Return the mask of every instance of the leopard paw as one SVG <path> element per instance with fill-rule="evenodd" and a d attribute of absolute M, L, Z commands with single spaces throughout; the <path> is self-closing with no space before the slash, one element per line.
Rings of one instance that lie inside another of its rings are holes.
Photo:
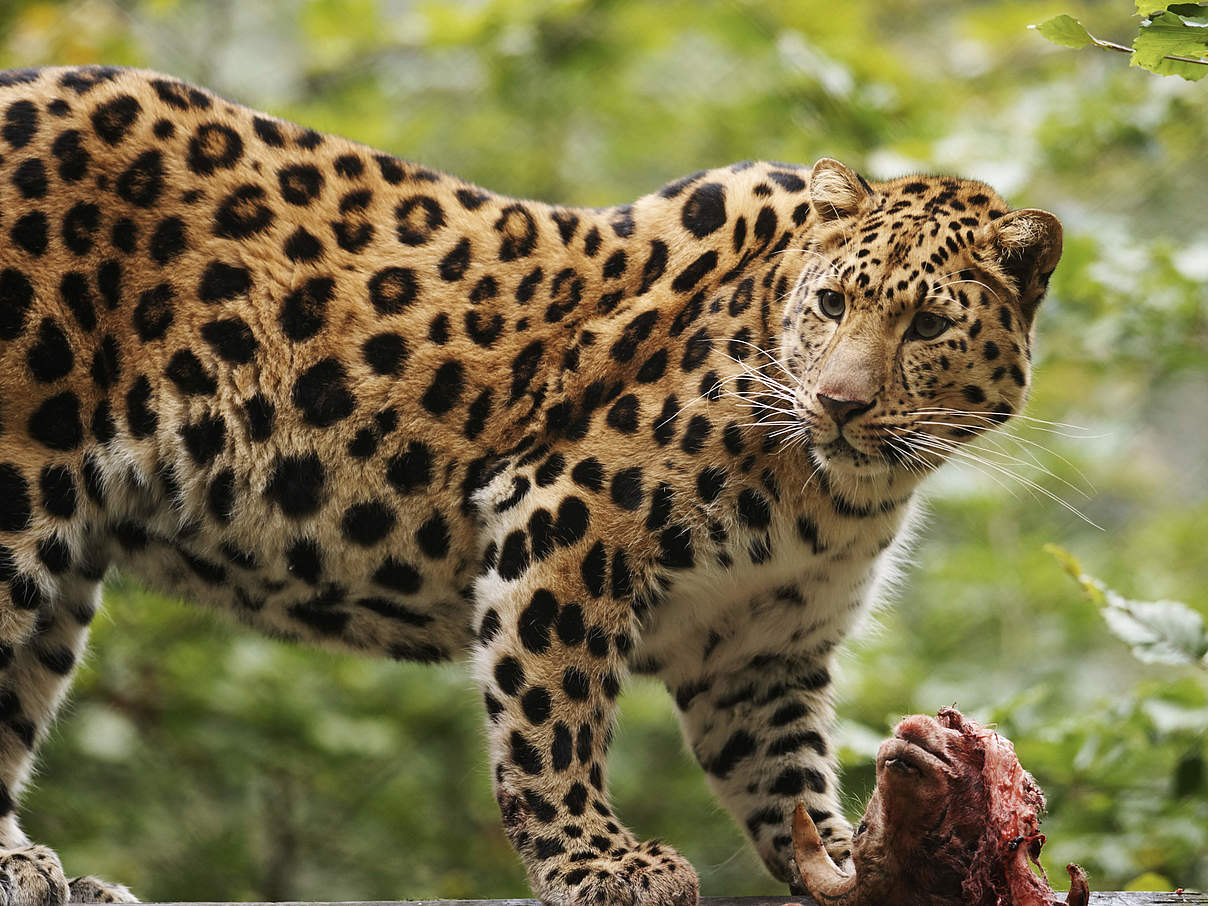
<path fill-rule="evenodd" d="M 69 883 L 69 903 L 136 903 L 140 902 L 125 885 L 107 882 L 93 876 L 85 876 L 72 879 Z"/>
<path fill-rule="evenodd" d="M 697 906 L 699 883 L 696 873 L 691 864 L 669 846 L 658 841 L 649 841 L 621 854 L 582 860 L 569 860 L 546 873 L 538 891 L 540 898 L 553 906 Z"/>
<path fill-rule="evenodd" d="M 15 849 L 0 850 L 0 885 L 5 906 L 64 906 L 69 895 L 68 885 L 57 855 L 49 848 L 39 845 L 31 845 Z"/>

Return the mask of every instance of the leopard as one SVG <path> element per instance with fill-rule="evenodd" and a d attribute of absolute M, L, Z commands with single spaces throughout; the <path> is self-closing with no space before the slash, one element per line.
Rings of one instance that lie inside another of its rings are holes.
<path fill-rule="evenodd" d="M 136 901 L 127 887 L 88 876 L 68 880 L 54 851 L 25 837 L 17 818 L 19 796 L 83 653 L 107 573 L 115 570 L 158 592 L 224 612 L 274 638 L 402 661 L 465 660 L 482 694 L 488 763 L 504 829 L 538 898 L 555 906 L 690 906 L 698 901 L 698 874 L 669 843 L 638 838 L 614 811 L 605 773 L 620 693 L 632 676 L 649 676 L 669 690 L 691 755 L 776 880 L 796 878 L 788 822 L 801 801 L 837 863 L 849 860 L 853 833 L 840 799 L 832 676 L 839 647 L 910 563 L 919 485 L 966 444 L 1008 421 L 1026 402 L 1036 312 L 1061 254 L 1061 222 L 1043 209 L 1011 209 L 988 184 L 952 176 L 912 175 L 872 182 L 830 157 L 809 165 L 762 161 L 697 171 L 628 204 L 597 209 L 515 199 L 392 155 L 248 108 L 171 76 L 119 67 L 77 65 L 0 72 L 0 875 L 12 906 Z"/>

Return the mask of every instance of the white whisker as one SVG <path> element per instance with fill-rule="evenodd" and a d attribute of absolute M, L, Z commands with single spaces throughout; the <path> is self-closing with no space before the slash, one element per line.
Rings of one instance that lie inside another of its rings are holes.
<path fill-rule="evenodd" d="M 1100 526 L 1063 498 L 1036 482 L 1007 468 L 1006 464 L 992 461 L 978 455 L 987 451 L 971 451 L 958 444 L 936 436 L 915 431 L 910 431 L 908 440 L 917 447 L 948 455 L 998 472 L 1017 481 L 1034 492 L 1043 495 L 1094 527 L 1103 530 Z"/>
<path fill-rule="evenodd" d="M 981 412 L 944 407 L 923 407 L 915 410 L 915 414 L 958 415 L 980 418 L 998 424 L 1002 424 L 1000 420 L 993 418 L 985 412 Z M 1022 414 L 1012 414 L 1009 418 L 1037 424 L 1065 428 L 1074 431 L 1086 432 L 1091 429 L 1082 426 L 1063 422 L 1046 420 Z M 1061 435 L 1078 439 L 1100 439 L 1111 435 Z"/>
<path fill-rule="evenodd" d="M 980 435 L 977 442 L 995 445 L 990 450 L 980 449 L 982 453 L 995 455 L 1003 458 L 1006 462 L 1026 467 L 1033 467 L 1043 474 L 1063 484 L 1071 490 L 1085 498 L 1089 499 L 1091 494 L 1064 478 L 1054 473 L 1029 451 L 1023 451 L 1029 456 L 1026 460 L 1012 455 L 997 445 L 996 441 L 1010 439 L 1019 441 L 1021 439 L 1008 434 L 1000 435 Z M 916 424 L 960 428 L 965 426 L 942 422 L 923 421 Z M 1047 448 L 1037 444 L 1038 449 L 1048 452 Z"/>

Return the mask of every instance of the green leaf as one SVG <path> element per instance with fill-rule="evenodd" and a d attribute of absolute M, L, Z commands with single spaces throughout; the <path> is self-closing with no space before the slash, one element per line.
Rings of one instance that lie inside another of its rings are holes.
<path fill-rule="evenodd" d="M 1106 587 L 1101 581 L 1084 573 L 1077 559 L 1064 549 L 1051 544 L 1044 546 L 1078 582 L 1091 600 L 1100 606 L 1107 626 L 1115 635 L 1131 647 L 1135 657 L 1144 662 L 1180 665 L 1194 665 L 1208 670 L 1208 636 L 1202 615 L 1183 603 L 1172 601 L 1143 602 L 1130 600 Z"/>
<path fill-rule="evenodd" d="M 1055 44 L 1073 48 L 1081 48 L 1094 44 L 1094 39 L 1078 20 L 1066 14 L 1061 14 L 1037 25 L 1032 26 L 1044 37 Z"/>
<path fill-rule="evenodd" d="M 1146 65 L 1145 68 L 1159 75 L 1177 75 L 1189 81 L 1197 81 L 1208 75 L 1208 65 L 1204 64 L 1164 59 L 1164 58 L 1151 65 Z"/>
<path fill-rule="evenodd" d="M 1166 5 L 1169 11 L 1181 17 L 1187 24 L 1196 23 L 1208 24 L 1208 4 L 1194 3 L 1178 3 Z"/>
<path fill-rule="evenodd" d="M 1170 601 L 1144 602 L 1130 601 L 1108 591 L 1108 606 L 1103 609 L 1103 615 L 1108 626 L 1116 636 L 1130 645 L 1135 656 L 1144 663 L 1197 664 L 1208 650 L 1208 640 L 1205 636 L 1203 618 L 1199 613 L 1179 602 Z"/>
<path fill-rule="evenodd" d="M 1160 14 L 1166 10 L 1186 18 L 1202 20 L 1208 17 L 1208 4 L 1196 3 L 1161 3 L 1154 0 L 1135 0 L 1136 14 L 1149 18 Z"/>
<path fill-rule="evenodd" d="M 1196 24 L 1190 24 L 1174 12 L 1163 12 L 1142 23 L 1140 32 L 1132 44 L 1135 50 L 1129 65 L 1136 65 L 1164 75 L 1177 75 L 1192 81 L 1208 76 L 1208 26 Z M 1170 55 L 1204 60 L 1203 64 L 1166 59 Z"/>

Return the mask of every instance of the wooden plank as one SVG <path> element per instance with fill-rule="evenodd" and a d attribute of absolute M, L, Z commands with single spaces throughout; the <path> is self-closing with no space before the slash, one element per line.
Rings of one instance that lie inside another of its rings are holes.
<path fill-rule="evenodd" d="M 299 902 L 226 904 L 202 902 L 194 903 L 149 903 L 142 906 L 544 906 L 540 901 L 532 899 L 505 899 L 501 900 L 433 900 L 411 901 L 364 901 L 309 903 Z M 1090 906 L 1208 906 L 1208 894 L 1199 892 L 1174 893 L 1158 892 L 1091 892 Z M 815 905 L 808 897 L 702 897 L 699 906 L 784 906 L 788 904 Z"/>

